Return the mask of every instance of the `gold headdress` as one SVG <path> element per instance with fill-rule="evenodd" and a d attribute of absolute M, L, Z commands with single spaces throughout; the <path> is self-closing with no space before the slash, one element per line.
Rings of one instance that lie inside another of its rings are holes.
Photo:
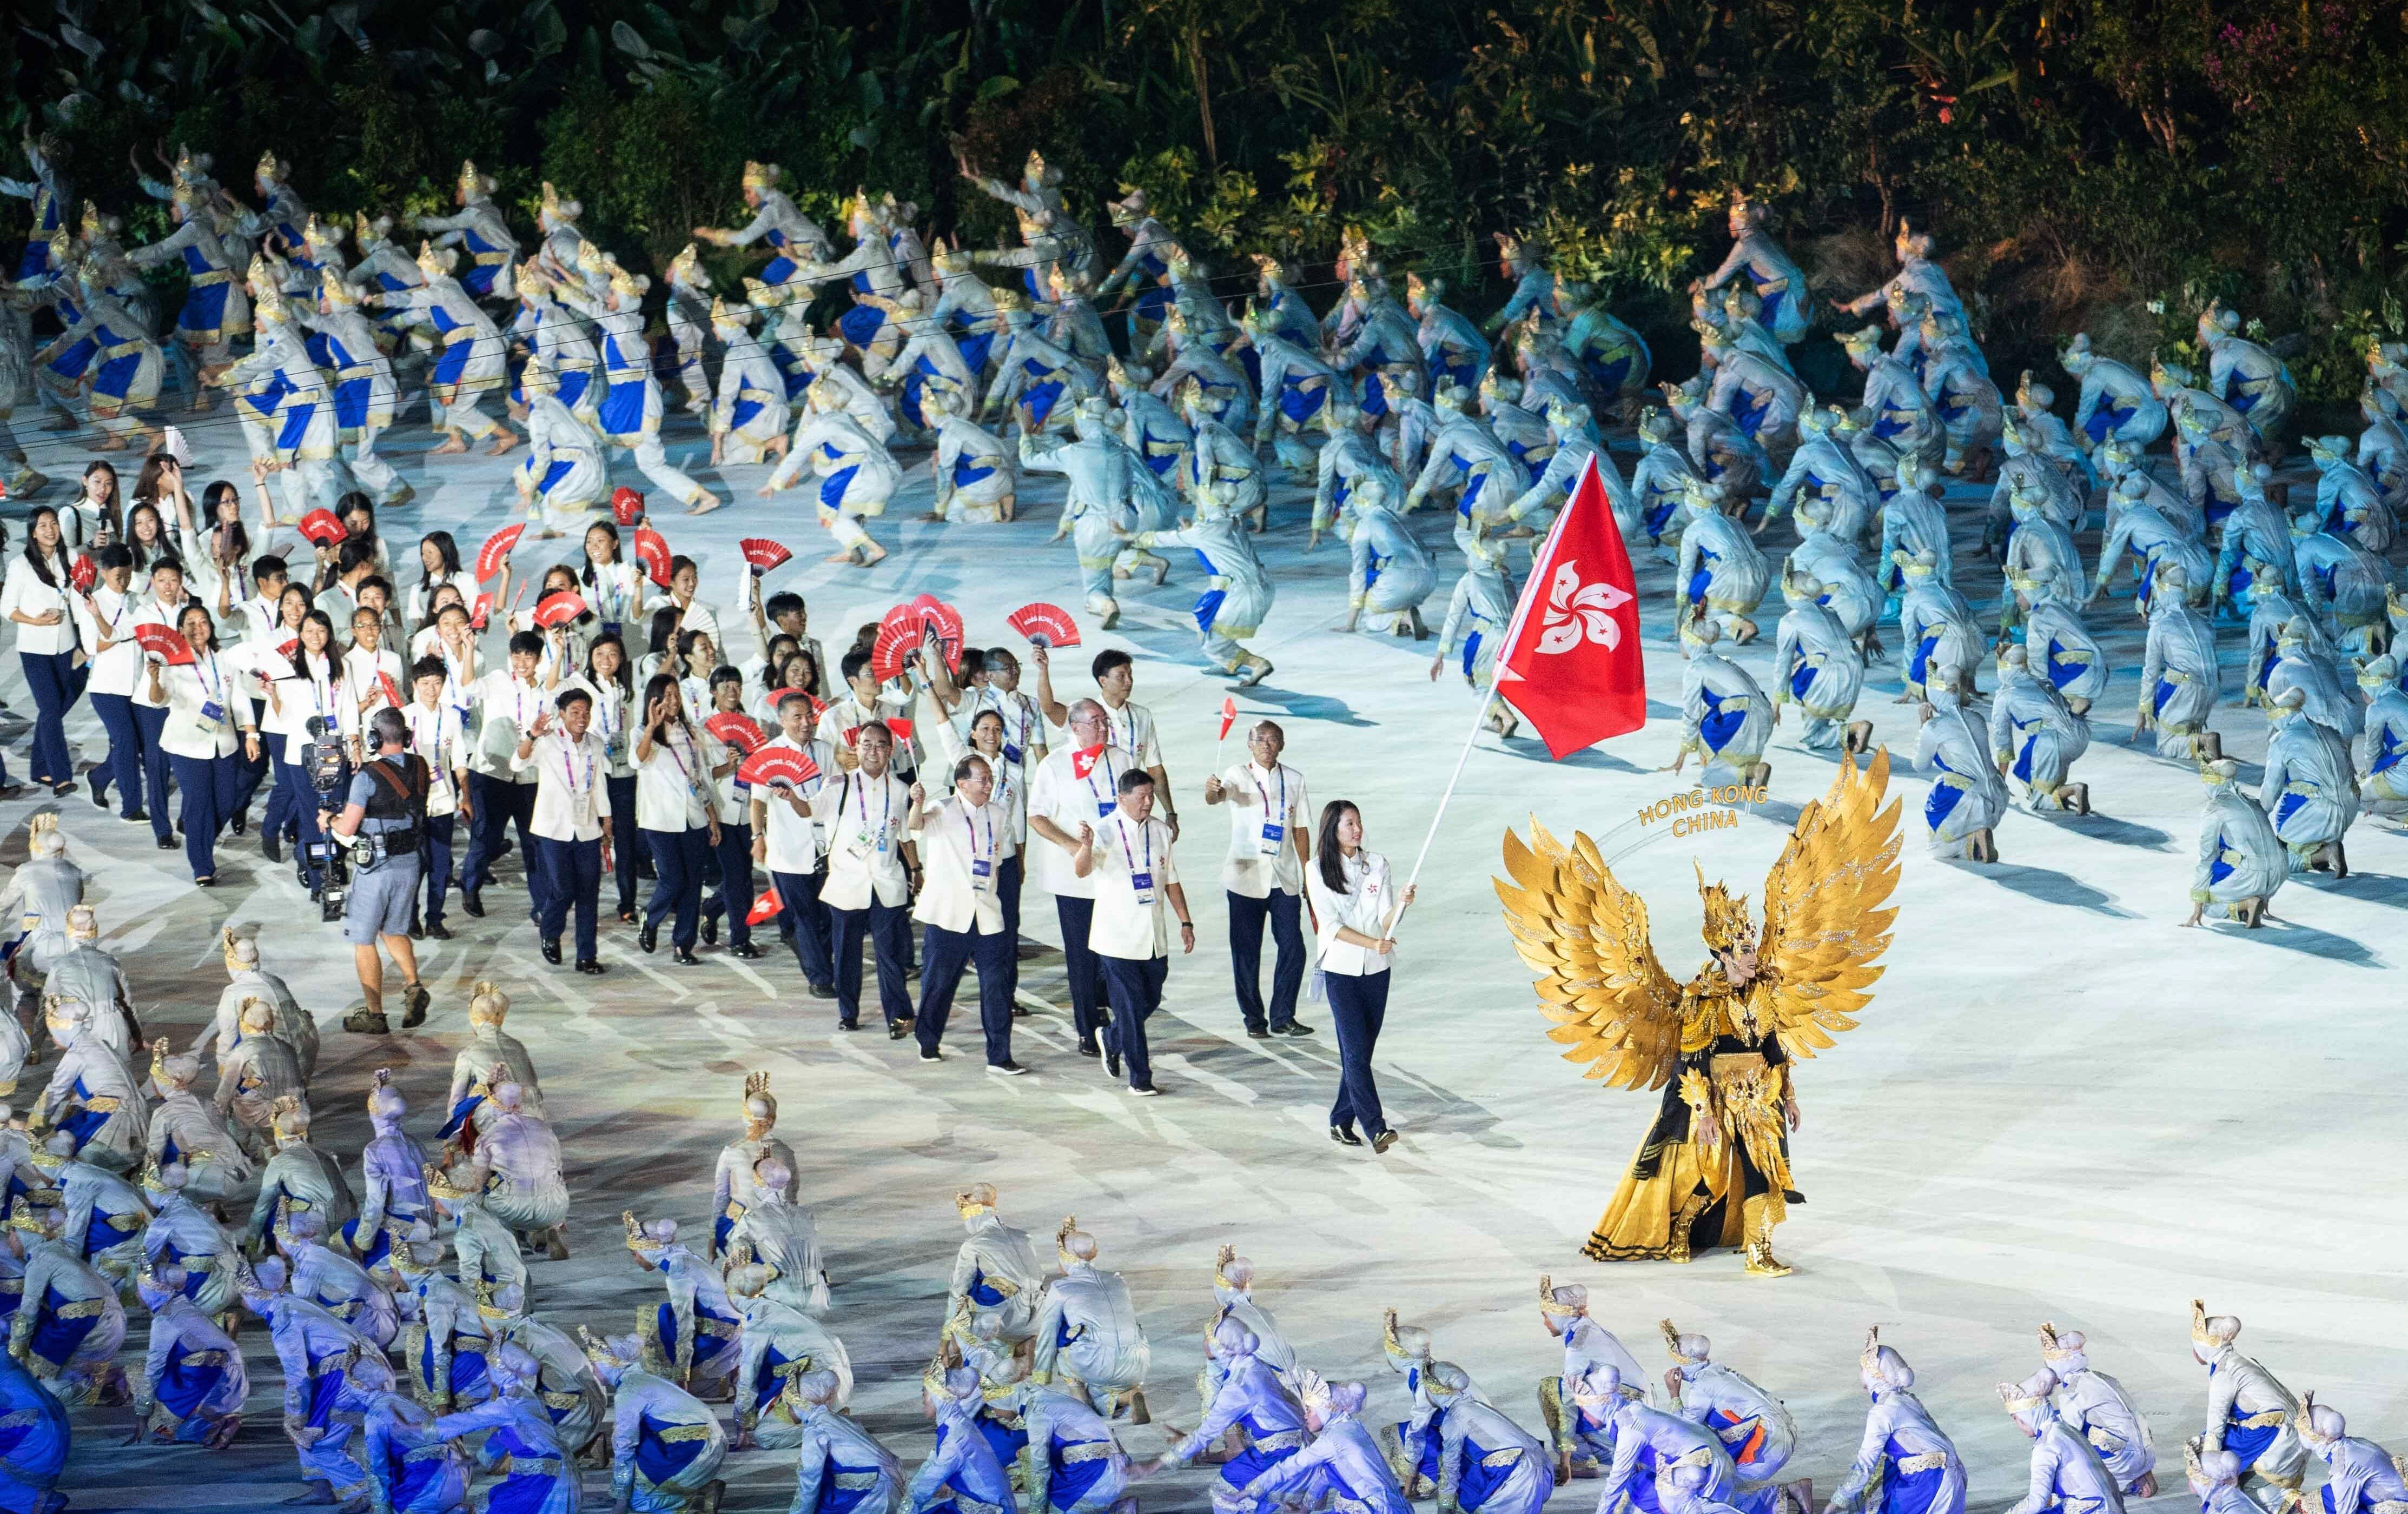
<path fill-rule="evenodd" d="M 1225 1243 L 1218 1248 L 1216 1255 L 1214 1283 L 1217 1288 L 1239 1288 L 1244 1285 L 1232 1282 L 1226 1275 L 1226 1269 L 1228 1264 L 1237 1258 L 1234 1245 Z"/>
<path fill-rule="evenodd" d="M 1027 309 L 1027 302 L 1019 290 L 999 286 L 992 291 L 995 307 L 1000 312 L 1020 312 Z"/>
<path fill-rule="evenodd" d="M 1680 1347 L 1680 1335 L 1673 1322 L 1667 1319 L 1659 1320 L 1659 1328 L 1670 1356 L 1676 1361 L 1685 1361 L 1689 1359 Z"/>
<path fill-rule="evenodd" d="M 277 297 L 281 282 L 280 265 L 265 250 L 256 252 L 247 271 L 247 282 L 254 301 L 271 301 Z"/>
<path fill-rule="evenodd" d="M 1049 182 L 1048 177 L 1049 171 L 1047 164 L 1040 151 L 1032 148 L 1024 164 L 1024 176 L 1026 181 L 1034 185 L 1041 186 Z"/>
<path fill-rule="evenodd" d="M 288 166 L 279 160 L 272 149 L 264 152 L 255 169 L 256 177 L 273 182 L 280 182 L 289 170 Z"/>
<path fill-rule="evenodd" d="M 624 301 L 639 299 L 649 287 L 649 280 L 643 276 L 636 274 L 614 263 L 609 265 L 609 288 L 611 293 Z"/>
<path fill-rule="evenodd" d="M 434 1163 L 423 1164 L 423 1174 L 424 1185 L 430 1197 L 440 1201 L 454 1202 L 479 1197 L 479 1190 L 472 1186 L 465 1186 L 453 1180 L 448 1172 Z"/>
<path fill-rule="evenodd" d="M 747 1075 L 743 1095 L 739 1107 L 744 1118 L 747 1139 L 760 1139 L 774 1128 L 777 1116 L 777 1104 L 774 1096 L 768 1093 L 769 1072 L 763 1070 Z M 767 1105 L 767 1115 L 755 1119 L 752 1107 L 756 1099 Z"/>
<path fill-rule="evenodd" d="M 1756 933 L 1744 895 L 1734 899 L 1721 882 L 1708 883 L 1703 878 L 1701 865 L 1692 862 L 1697 874 L 1698 889 L 1704 907 L 1703 938 L 1710 949 L 1718 951 L 1737 949 L 1754 942 Z"/>
<path fill-rule="evenodd" d="M 452 266 L 452 256 L 449 250 L 437 247 L 423 238 L 415 262 L 423 276 L 430 281 L 449 276 Z"/>
<path fill-rule="evenodd" d="M 85 200 L 81 221 L 81 235 L 87 245 L 95 245 L 106 237 L 107 231 L 107 219 L 93 201 Z"/>
<path fill-rule="evenodd" d="M 690 241 L 667 264 L 665 277 L 673 284 L 690 277 L 700 265 L 698 248 L 695 242 Z"/>
<path fill-rule="evenodd" d="M 663 1250 L 669 1242 L 652 1235 L 643 1222 L 639 1221 L 631 1210 L 623 1210 L 622 1220 L 625 1230 L 624 1244 L 630 1251 L 639 1256 L 647 1256 Z"/>
<path fill-rule="evenodd" d="M 1901 216 L 1894 241 L 1894 252 L 1902 260 L 1914 249 L 1915 236 L 1908 218 Z"/>
<path fill-rule="evenodd" d="M 2077 1354 L 2075 1350 L 2060 1346 L 2057 1328 L 2051 1322 L 2044 1322 L 2038 1330 L 2044 1363 L 2054 1364 Z"/>
<path fill-rule="evenodd" d="M 366 211 L 355 211 L 353 221 L 354 246 L 364 251 L 381 238 L 377 226 Z"/>
<path fill-rule="evenodd" d="M 186 144 L 179 144 L 179 154 L 172 167 L 171 174 L 179 188 L 196 183 L 203 171 L 197 157 Z"/>
<path fill-rule="evenodd" d="M 1520 255 L 1525 250 L 1526 243 L 1514 234 L 1500 231 L 1492 235 L 1501 259 L 1510 261 Z"/>
<path fill-rule="evenodd" d="M 472 987 L 468 1014 L 472 1024 L 502 1024 L 510 1007 L 508 995 L 490 980 L 478 980 Z"/>
<path fill-rule="evenodd" d="M 2001 1383 L 1995 1386 L 2007 1413 L 2012 1415 L 2028 1412 L 2039 1408 L 2047 1402 L 2046 1396 L 2028 1394 L 2023 1385 Z"/>
<path fill-rule="evenodd" d="M 464 160 L 456 182 L 457 193 L 465 200 L 472 200 L 483 193 L 484 179 L 472 160 Z"/>
<path fill-rule="evenodd" d="M 1865 1345 L 1860 1354 L 1860 1369 L 1870 1374 L 1879 1370 L 1879 1354 L 1881 1348 L 1878 1334 L 1878 1325 L 1869 1327 Z"/>
<path fill-rule="evenodd" d="M 573 200 L 563 200 L 551 181 L 547 180 L 540 184 L 539 210 L 541 215 L 553 220 L 573 221 L 582 210 L 580 203 Z"/>
<path fill-rule="evenodd" d="M 319 291 L 322 301 L 329 310 L 347 310 L 356 308 L 359 304 L 359 293 L 343 278 L 330 270 L 321 270 Z"/>
<path fill-rule="evenodd" d="M 995 1207 L 996 1195 L 992 1184 L 979 1183 L 957 1192 L 954 1201 L 960 1217 L 967 1220 L 991 1211 Z"/>
<path fill-rule="evenodd" d="M 782 169 L 777 164 L 747 161 L 742 171 L 741 181 L 743 188 L 767 189 L 775 185 L 782 176 Z"/>
<path fill-rule="evenodd" d="M 753 313 L 750 307 L 741 305 L 731 306 L 722 297 L 714 295 L 710 308 L 709 320 L 715 326 L 724 324 L 748 328 Z"/>
<path fill-rule="evenodd" d="M 469 1283 L 476 1301 L 477 1311 L 480 1319 L 488 1322 L 499 1322 L 510 1321 L 518 1317 L 514 1313 L 494 1304 L 494 1299 L 499 1285 L 480 1278 Z"/>
<path fill-rule="evenodd" d="M 255 995 L 244 997 L 238 1007 L 237 1022 L 244 1029 L 272 1030 L 274 1022 L 275 1007 L 270 1000 Z"/>
<path fill-rule="evenodd" d="M 2202 1300 L 2194 1299 L 2192 1306 L 2190 1337 L 2194 1345 L 2214 1345 L 2219 1344 L 2208 1329 L 2208 1319 Z"/>
<path fill-rule="evenodd" d="M 55 1217 L 55 1210 L 45 1208 L 37 1209 L 25 1195 L 20 1195 L 11 1205 L 6 1223 L 8 1228 L 19 1230 L 38 1236 L 47 1237 L 50 1233 L 49 1217 Z"/>
<path fill-rule="evenodd" d="M 1564 1302 L 1556 1298 L 1551 1275 L 1542 1274 L 1538 1283 L 1538 1299 L 1541 1311 L 1548 1314 L 1566 1317 L 1573 1316 L 1583 1312 L 1583 1307 Z"/>

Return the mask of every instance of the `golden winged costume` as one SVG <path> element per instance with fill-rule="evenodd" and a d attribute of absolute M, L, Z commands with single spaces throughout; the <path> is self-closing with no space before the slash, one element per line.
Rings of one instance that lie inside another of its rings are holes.
<path fill-rule="evenodd" d="M 1746 900 L 1699 878 L 1709 961 L 1685 986 L 1669 977 L 1654 953 L 1644 903 L 1614 878 L 1585 834 L 1566 848 L 1534 821 L 1528 845 L 1509 830 L 1502 840 L 1508 881 L 1496 883 L 1518 952 L 1541 977 L 1535 989 L 1567 1060 L 1587 1064 L 1586 1077 L 1634 1090 L 1665 1090 L 1660 1111 L 1584 1252 L 1596 1260 L 1686 1260 L 1711 1247 L 1744 1248 L 1748 1272 L 1775 1277 L 1788 1272 L 1772 1255 L 1770 1234 L 1800 1197 L 1790 1186 L 1786 1126 L 1792 1063 L 1832 1045 L 1832 1033 L 1853 1029 L 1878 977 L 1896 911 L 1885 907 L 1898 880 L 1899 805 L 1885 805 L 1889 756 L 1881 750 L 1863 770 L 1847 759 L 1822 800 L 1807 805 L 1766 881 L 1762 933 L 1750 921 Z"/>

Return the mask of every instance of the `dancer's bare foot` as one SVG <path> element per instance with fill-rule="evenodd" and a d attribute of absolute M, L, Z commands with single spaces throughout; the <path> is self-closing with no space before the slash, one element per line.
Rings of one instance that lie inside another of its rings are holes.
<path fill-rule="evenodd" d="M 447 440 L 430 450 L 430 455 L 454 455 L 466 453 L 469 449 L 464 435 L 456 431 L 447 432 Z"/>
<path fill-rule="evenodd" d="M 486 456 L 499 456 L 505 454 L 520 444 L 521 438 L 505 427 L 496 427 L 497 434 L 492 445 L 486 449 Z"/>
<path fill-rule="evenodd" d="M 873 566 L 886 558 L 888 554 L 883 548 L 872 541 L 866 543 L 861 550 L 865 555 L 859 560 L 859 565 L 865 567 Z"/>
<path fill-rule="evenodd" d="M 724 502 L 716 496 L 706 492 L 686 508 L 685 514 L 697 516 L 709 513 L 721 507 Z"/>

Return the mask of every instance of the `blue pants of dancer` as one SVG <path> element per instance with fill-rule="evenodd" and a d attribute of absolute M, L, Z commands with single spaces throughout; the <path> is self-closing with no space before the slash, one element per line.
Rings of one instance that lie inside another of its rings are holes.
<path fill-rule="evenodd" d="M 735 948 L 750 944 L 751 927 L 748 919 L 753 899 L 752 863 L 752 830 L 749 823 L 722 822 L 720 842 L 713 853 L 719 878 L 717 893 L 705 902 L 705 914 L 713 921 L 725 915 L 728 945 Z"/>
<path fill-rule="evenodd" d="M 1011 999 L 1010 976 L 1014 939 L 1007 931 L 983 934 L 952 931 L 931 924 L 926 927 L 919 1011 L 915 1028 L 921 1049 L 931 1052 L 939 1048 L 964 970 L 974 964 L 979 977 L 980 1015 L 987 1064 L 996 1065 L 1010 1063 Z"/>
<path fill-rule="evenodd" d="M 1098 1013 L 1099 1007 L 1107 1002 L 1102 961 L 1088 947 L 1093 907 L 1093 899 L 1056 895 L 1057 918 L 1061 928 L 1068 989 L 1071 1000 L 1074 1028 L 1082 1052 L 1095 1048 L 1098 1028 L 1109 1016 Z"/>
<path fill-rule="evenodd" d="M 1301 897 L 1275 890 L 1263 900 L 1227 892 L 1229 945 L 1237 998 L 1248 1030 L 1283 1029 L 1295 1021 L 1295 1008 L 1309 955 L 1301 929 Z M 1260 961 L 1264 925 L 1268 918 L 1277 949 L 1271 999 L 1267 1009 L 1260 992 Z"/>
<path fill-rule="evenodd" d="M 145 801 L 155 836 L 164 840 L 171 836 L 174 828 L 167 803 L 171 776 L 168 755 L 160 744 L 168 714 L 165 708 L 136 704 L 131 706 L 140 739 Z"/>
<path fill-rule="evenodd" d="M 886 906 L 873 898 L 864 909 L 827 908 L 832 926 L 835 981 L 840 1022 L 848 1028 L 858 1025 L 863 970 L 861 950 L 865 934 L 868 936 L 875 958 L 876 977 L 882 1016 L 889 1025 L 910 1017 L 911 1009 L 904 980 L 910 933 L 909 906 Z"/>
<path fill-rule="evenodd" d="M 833 986 L 835 970 L 830 943 L 831 920 L 819 896 L 824 873 L 800 875 L 774 872 L 769 876 L 780 899 L 788 940 L 806 982 L 818 990 Z"/>
<path fill-rule="evenodd" d="M 120 816 L 129 821 L 141 811 L 143 803 L 143 742 L 129 695 L 93 693 L 90 698 L 108 737 L 109 749 L 105 766 L 96 771 L 96 785 L 104 797 L 112 784 L 118 789 Z"/>
<path fill-rule="evenodd" d="M 1364 1135 L 1375 1136 L 1388 1129 L 1371 1070 L 1371 1058 L 1383 1022 L 1391 974 L 1385 971 L 1354 976 L 1329 973 L 1324 978 L 1341 1063 L 1339 1092 L 1331 1108 L 1329 1123 L 1343 1129 L 1360 1128 Z"/>
<path fill-rule="evenodd" d="M 426 819 L 422 854 L 422 870 L 424 881 L 423 903 L 420 920 L 429 929 L 443 923 L 445 901 L 452 882 L 456 814 Z"/>
<path fill-rule="evenodd" d="M 602 870 L 600 839 L 564 842 L 538 836 L 531 841 L 530 864 L 538 865 L 545 883 L 538 924 L 540 939 L 559 942 L 573 905 L 576 923 L 575 960 L 580 962 L 596 959 L 598 899 Z"/>
<path fill-rule="evenodd" d="M 179 821 L 184 830 L 184 850 L 194 878 L 215 876 L 214 843 L 220 829 L 231 821 L 242 775 L 241 759 L 238 755 L 201 758 L 172 755 L 170 761 L 181 801 Z"/>
<path fill-rule="evenodd" d="M 674 947 L 690 950 L 697 940 L 706 861 L 710 857 L 709 830 L 695 826 L 676 832 L 644 829 L 639 833 L 654 864 L 655 879 L 644 920 L 645 929 L 656 931 L 664 918 L 675 913 L 671 937 Z"/>
<path fill-rule="evenodd" d="M 1150 1058 L 1145 1022 L 1158 1007 L 1168 973 L 1168 957 L 1132 959 L 1098 955 L 1112 1014 L 1102 1032 L 1105 1048 L 1122 1056 L 1130 1088 L 1152 1087 Z"/>
<path fill-rule="evenodd" d="M 84 691 L 85 674 L 73 666 L 71 652 L 41 654 L 21 652 L 21 664 L 36 709 L 29 768 L 36 782 L 50 785 L 71 783 L 75 780 L 74 763 L 63 726 L 66 714 Z"/>
<path fill-rule="evenodd" d="M 617 893 L 617 913 L 632 917 L 638 908 L 641 847 L 622 844 L 613 850 L 614 876 Z M 637 779 L 631 775 L 624 778 L 608 776 L 606 783 L 613 817 L 623 817 L 631 828 L 637 807 Z"/>
<path fill-rule="evenodd" d="M 531 829 L 537 785 L 512 782 L 471 772 L 470 784 L 475 821 L 459 884 L 464 893 L 478 893 L 492 879 L 492 864 L 509 829 L 515 824 L 520 851 L 524 860 L 531 901 L 539 912 L 545 893 L 541 876 L 542 853 L 534 846 Z"/>

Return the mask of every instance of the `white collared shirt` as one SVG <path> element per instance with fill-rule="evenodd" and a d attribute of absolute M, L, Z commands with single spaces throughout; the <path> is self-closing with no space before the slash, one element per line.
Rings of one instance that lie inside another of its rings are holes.
<path fill-rule="evenodd" d="M 643 830 L 675 833 L 709 826 L 715 796 L 701 742 L 685 727 L 673 721 L 657 733 L 649 756 L 637 764 L 637 825 Z"/>
<path fill-rule="evenodd" d="M 781 733 L 768 743 L 773 748 L 804 752 L 819 767 L 821 775 L 806 781 L 799 789 L 805 813 L 797 816 L 781 788 L 775 785 L 755 790 L 753 796 L 763 811 L 766 833 L 765 865 L 772 872 L 802 877 L 818 871 L 822 864 L 821 828 L 810 813 L 814 796 L 834 781 L 833 761 L 824 745 L 808 738 L 797 743 Z"/>
<path fill-rule="evenodd" d="M 90 597 L 90 609 L 80 598 L 76 604 L 85 646 L 92 655 L 88 672 L 87 692 L 91 693 L 127 696 L 133 695 L 143 655 L 133 636 L 137 618 L 137 603 L 131 591 L 122 593 L 102 583 L 96 584 Z M 103 639 L 113 643 L 108 650 L 99 650 Z"/>
<path fill-rule="evenodd" d="M 338 665 L 332 658 L 314 660 L 297 647 L 287 664 L 294 675 L 274 679 L 275 699 L 268 701 L 262 714 L 263 729 L 293 739 L 308 740 L 308 721 L 315 716 L 324 716 L 335 720 L 337 735 L 346 728 L 340 715 L 344 693 Z"/>
<path fill-rule="evenodd" d="M 455 773 L 466 764 L 466 736 L 457 708 L 442 702 L 440 696 L 432 710 L 414 699 L 403 709 L 411 735 L 408 750 L 423 757 L 429 765 L 432 782 L 428 798 L 428 815 L 438 817 L 456 813 L 459 796 Z"/>
<path fill-rule="evenodd" d="M 472 770 L 490 777 L 519 782 L 535 781 L 515 761 L 515 750 L 521 736 L 540 714 L 552 708 L 554 695 L 538 685 L 519 680 L 506 666 L 485 675 L 473 686 L 481 719 L 470 764 Z"/>
<path fill-rule="evenodd" d="M 1230 840 L 1222 869 L 1223 885 L 1231 893 L 1260 900 L 1274 892 L 1295 895 L 1303 890 L 1301 837 L 1308 834 L 1311 813 L 1305 781 L 1299 772 L 1281 763 L 1268 772 L 1251 760 L 1226 769 L 1220 777 L 1225 790 L 1222 804 L 1230 816 Z"/>
<path fill-rule="evenodd" d="M 167 713 L 159 746 L 169 754 L 202 759 L 233 756 L 239 748 L 239 726 L 251 721 L 248 702 L 236 698 L 237 671 L 212 650 L 197 654 L 194 664 L 166 668 L 164 679 Z M 211 706 L 218 711 L 213 719 L 208 712 Z"/>
<path fill-rule="evenodd" d="M 520 781 L 533 781 L 538 788 L 530 830 L 533 835 L 556 841 L 585 841 L 598 838 L 602 833 L 601 821 L 612 813 L 604 776 L 601 740 L 590 727 L 582 739 L 572 746 L 564 730 L 554 728 L 537 738 L 527 759 L 511 758 L 511 765 Z"/>
<path fill-rule="evenodd" d="M 642 569 L 634 563 L 616 562 L 606 564 L 588 564 L 587 571 L 593 575 L 594 582 L 584 586 L 585 596 L 604 629 L 616 624 L 623 634 L 636 619 L 641 594 Z M 715 645 L 718 637 L 714 621 L 700 626 L 689 621 L 681 628 L 710 629 Z"/>
<path fill-rule="evenodd" d="M 918 838 L 924 882 L 912 918 L 923 923 L 958 933 L 994 935 L 1005 929 L 998 884 L 1003 863 L 1014 853 L 1008 815 L 994 802 L 973 809 L 958 795 L 926 813 Z"/>
<path fill-rule="evenodd" d="M 1111 818 L 1094 821 L 1093 866 L 1088 878 L 1095 886 L 1095 902 L 1088 937 L 1089 950 L 1099 955 L 1129 960 L 1168 957 L 1173 921 L 1168 904 L 1168 889 L 1180 881 L 1173 860 L 1170 829 L 1161 819 L 1150 818 L 1140 825 L 1118 810 Z"/>
<path fill-rule="evenodd" d="M 1116 710 L 1098 698 L 1097 704 L 1104 709 L 1107 721 L 1107 740 L 1111 745 L 1125 749 L 1134 756 L 1134 766 L 1149 769 L 1162 764 L 1154 720 L 1147 707 L 1131 699 Z"/>
<path fill-rule="evenodd" d="M 1360 848 L 1354 858 L 1340 858 L 1348 891 L 1342 894 L 1332 892 L 1323 878 L 1319 860 L 1306 868 L 1306 887 L 1317 924 L 1318 966 L 1322 971 L 1341 976 L 1364 976 L 1389 971 L 1391 957 L 1340 940 L 1337 933 L 1342 926 L 1377 940 L 1383 936 L 1398 902 L 1386 857 Z"/>
<path fill-rule="evenodd" d="M 364 733 L 369 719 L 382 707 L 408 703 L 409 696 L 405 685 L 406 672 L 397 653 L 380 646 L 375 652 L 355 645 L 344 652 L 342 662 L 344 727 L 347 734 Z"/>
<path fill-rule="evenodd" d="M 738 749 L 721 740 L 707 729 L 698 725 L 697 730 L 703 753 L 717 799 L 717 817 L 723 826 L 750 826 L 752 787 L 738 777 L 741 762 Z M 731 758 L 737 758 L 736 767 L 727 766 Z"/>
<path fill-rule="evenodd" d="M 46 564 L 55 584 L 44 584 L 29 560 L 18 553 L 8 559 L 4 587 L 0 585 L 0 621 L 18 611 L 34 616 L 55 610 L 61 618 L 57 624 L 33 625 L 11 621 L 20 653 L 47 656 L 71 650 L 77 644 L 79 626 L 70 604 L 70 567 L 64 552 L 51 554 Z"/>
<path fill-rule="evenodd" d="M 1025 804 L 1028 817 L 1044 817 L 1075 841 L 1081 825 L 1098 826 L 1104 817 L 1117 810 L 1117 779 L 1133 762 L 1126 750 L 1108 745 L 1084 778 L 1074 775 L 1075 750 L 1066 745 L 1051 750 L 1036 771 Z M 1031 844 L 1030 868 L 1036 882 L 1058 897 L 1096 898 L 1095 879 L 1076 876 L 1069 849 L 1040 836 Z"/>
<path fill-rule="evenodd" d="M 900 907 L 909 900 L 909 879 L 902 854 L 910 808 L 910 788 L 890 772 L 875 780 L 857 771 L 834 778 L 821 787 L 810 807 L 825 839 L 828 873 L 821 892 L 822 902 L 831 908 L 864 909 L 875 899 L 888 907 Z"/>
<path fill-rule="evenodd" d="M 136 628 L 147 623 L 178 630 L 178 622 L 185 608 L 196 602 L 189 592 L 172 608 L 164 605 L 147 590 L 136 598 L 133 622 Z M 150 698 L 150 681 L 147 669 L 138 671 L 133 700 L 135 704 L 148 707 L 165 708 L 165 703 Z M 141 656 L 148 663 L 164 666 L 164 659 L 144 651 Z"/>

